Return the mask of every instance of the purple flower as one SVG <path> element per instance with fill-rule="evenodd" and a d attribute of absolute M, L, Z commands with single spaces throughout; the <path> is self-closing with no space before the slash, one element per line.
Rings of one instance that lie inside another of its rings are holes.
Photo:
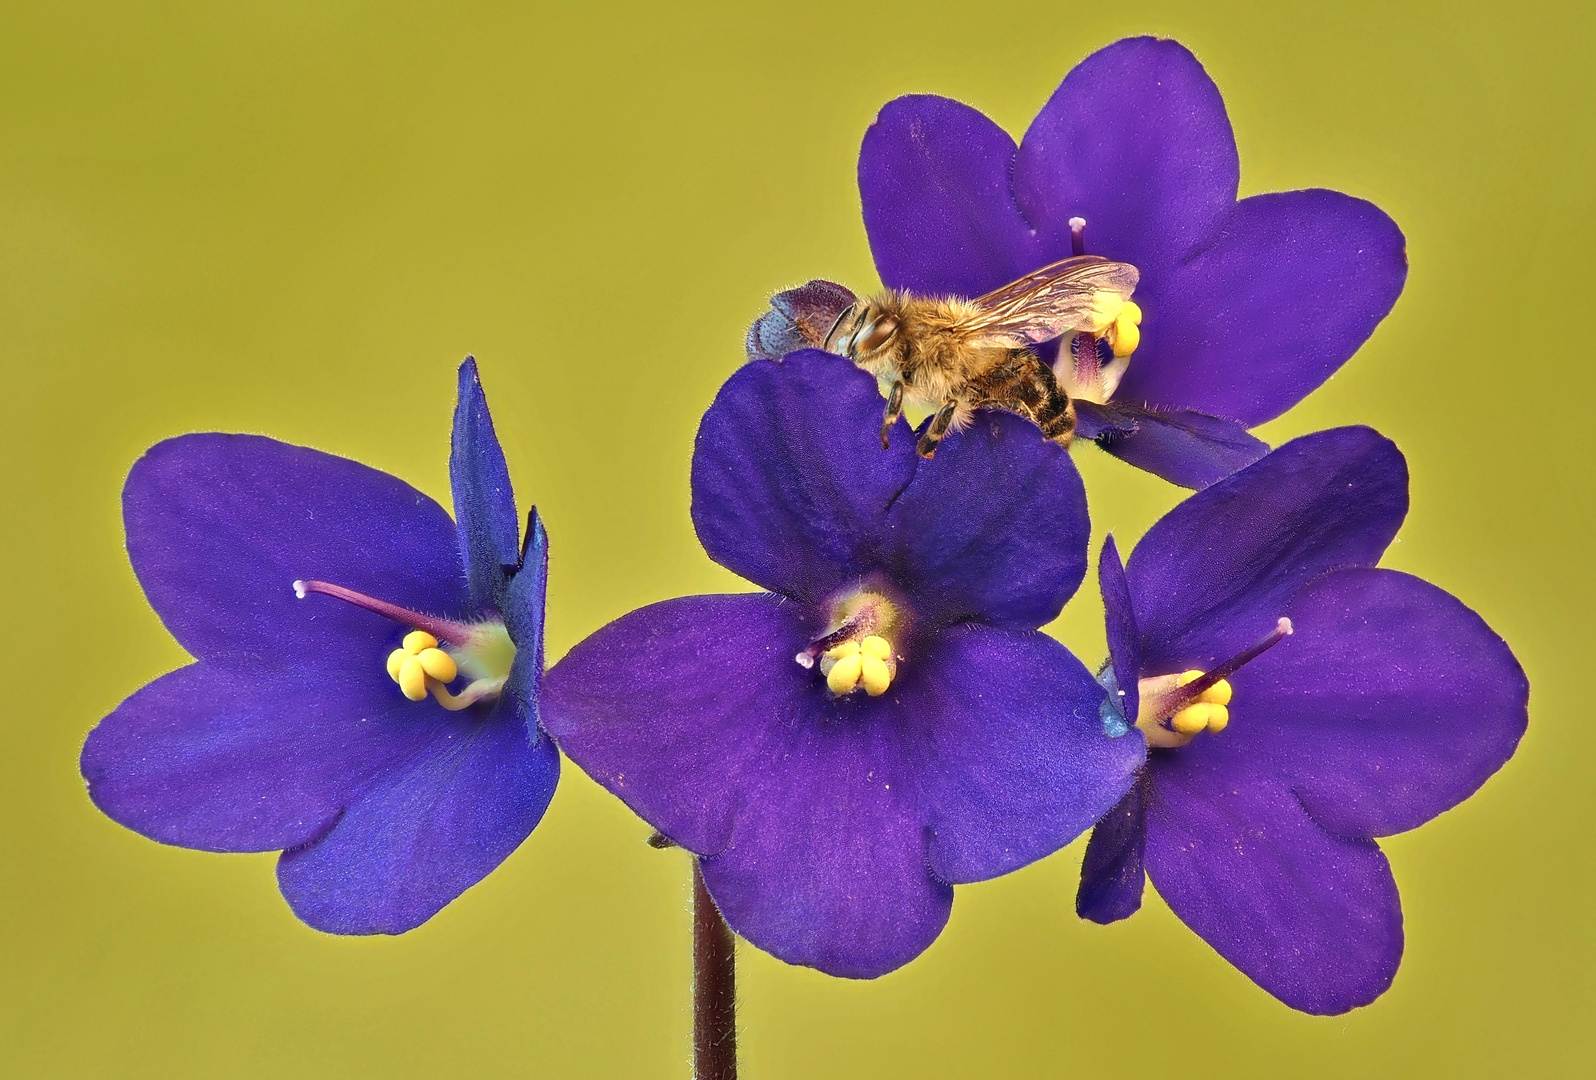
<path fill-rule="evenodd" d="M 954 884 L 992 878 L 1053 852 L 1084 830 L 1123 794 L 1144 757 L 1142 739 L 1108 737 L 1099 716 L 1106 695 L 1076 658 L 1036 628 L 1055 617 L 1084 576 L 1089 528 L 1082 484 L 1066 453 L 1011 413 L 982 413 L 971 430 L 950 436 L 932 462 L 919 459 L 901 418 L 889 451 L 877 441 L 881 405 L 874 379 L 839 357 L 807 350 L 746 365 L 727 382 L 700 426 L 692 468 L 693 522 L 710 557 L 769 592 L 681 598 L 638 609 L 594 633 L 549 671 L 544 720 L 566 754 L 658 830 L 698 856 L 711 895 L 735 931 L 783 960 L 847 977 L 875 977 L 909 962 L 934 940 L 950 913 Z"/>
<path fill-rule="evenodd" d="M 1404 947 L 1400 903 L 1389 866 L 1374 839 L 1414 828 L 1467 798 L 1512 755 L 1527 724 L 1528 681 L 1507 645 L 1475 614 L 1451 595 L 1417 578 L 1374 566 L 1399 529 L 1408 507 L 1406 462 L 1393 444 L 1368 428 L 1342 428 L 1294 440 L 1252 465 L 1186 500 L 1150 529 L 1124 567 L 1110 538 L 1099 563 L 1112 662 L 1103 675 L 1152 746 L 1141 780 L 1095 829 L 1086 852 L 1076 909 L 1084 918 L 1107 924 L 1139 908 L 1145 871 L 1174 912 L 1231 963 L 1287 1005 L 1310 1013 L 1335 1014 L 1370 1003 L 1391 984 Z M 1225 678 L 1190 681 L 1203 670 Z"/>
<path fill-rule="evenodd" d="M 1100 49 L 1070 72 L 1030 126 L 1019 146 L 990 119 L 967 105 L 934 95 L 905 96 L 886 105 L 863 139 L 858 172 L 864 219 L 880 277 L 887 286 L 930 295 L 979 296 L 1056 260 L 1084 252 L 1134 264 L 1139 270 L 1140 345 L 1126 361 L 1082 336 L 1061 351 L 1055 369 L 1077 404 L 1079 433 L 1133 464 L 1188 487 L 1201 487 L 1254 460 L 1268 448 L 1245 430 L 1283 413 L 1329 377 L 1365 341 L 1399 296 L 1406 276 L 1404 238 L 1390 218 L 1368 202 L 1320 188 L 1237 199 L 1239 168 L 1233 134 L 1218 90 L 1194 57 L 1178 42 L 1136 37 Z M 779 328 L 769 318 L 757 333 L 774 339 Z"/>
<path fill-rule="evenodd" d="M 294 913 L 315 928 L 340 934 L 399 933 L 419 925 L 498 865 L 538 824 L 558 779 L 558 752 L 538 729 L 547 539 L 534 509 L 522 550 L 509 478 L 472 360 L 461 366 L 450 468 L 457 522 L 430 498 L 392 476 L 342 458 L 256 436 L 196 433 L 159 443 L 134 465 L 123 493 L 129 558 L 153 608 L 196 662 L 153 681 L 118 706 L 89 736 L 80 763 L 93 802 L 112 819 L 150 838 L 185 847 L 227 852 L 283 850 L 277 880 Z"/>

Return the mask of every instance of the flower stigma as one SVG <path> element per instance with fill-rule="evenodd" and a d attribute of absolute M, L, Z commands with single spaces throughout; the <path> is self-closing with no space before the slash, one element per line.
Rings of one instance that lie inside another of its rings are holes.
<path fill-rule="evenodd" d="M 860 591 L 846 597 L 834 606 L 831 631 L 814 640 L 794 659 L 804 669 L 814 668 L 818 657 L 820 672 L 833 695 L 840 697 L 862 688 L 870 698 L 886 693 L 896 675 L 899 661 L 886 634 L 899 622 L 898 608 L 880 593 Z"/>
<path fill-rule="evenodd" d="M 468 624 L 418 613 L 333 584 L 311 580 L 294 581 L 295 596 L 304 600 L 311 592 L 331 596 L 413 628 L 386 658 L 387 673 L 410 701 L 423 701 L 429 694 L 448 711 L 460 711 L 475 703 L 495 700 L 503 690 L 517 651 L 502 620 L 492 619 Z M 447 685 L 463 675 L 470 680 L 456 695 Z"/>
<path fill-rule="evenodd" d="M 1135 724 L 1143 733 L 1150 747 L 1174 748 L 1183 746 L 1203 732 L 1217 733 L 1224 730 L 1230 720 L 1228 708 L 1234 691 L 1227 677 L 1294 633 L 1290 619 L 1281 617 L 1273 630 L 1251 646 L 1207 672 L 1194 669 L 1175 674 L 1138 679 L 1140 706 Z"/>

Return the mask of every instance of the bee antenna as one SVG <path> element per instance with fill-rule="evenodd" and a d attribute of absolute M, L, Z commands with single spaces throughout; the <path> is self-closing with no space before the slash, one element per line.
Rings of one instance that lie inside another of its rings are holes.
<path fill-rule="evenodd" d="M 855 311 L 858 306 L 856 302 L 849 305 L 839 313 L 822 341 L 821 346 L 823 350 L 830 351 L 832 340 L 846 317 Z"/>

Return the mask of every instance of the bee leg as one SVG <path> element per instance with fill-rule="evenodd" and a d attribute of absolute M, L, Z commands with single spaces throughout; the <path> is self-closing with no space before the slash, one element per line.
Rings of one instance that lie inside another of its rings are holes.
<path fill-rule="evenodd" d="M 1036 368 L 1037 381 L 1042 391 L 1041 399 L 1033 408 L 1035 421 L 1047 438 L 1068 447 L 1073 437 L 1076 424 L 1076 414 L 1073 402 L 1065 391 L 1058 385 L 1052 369 L 1047 364 L 1037 363 Z"/>
<path fill-rule="evenodd" d="M 880 441 L 883 449 L 889 449 L 889 433 L 902 411 L 905 385 L 900 379 L 893 382 L 885 408 L 883 422 L 880 431 Z"/>
<path fill-rule="evenodd" d="M 923 458 L 929 459 L 933 457 L 939 443 L 951 426 L 957 406 L 957 402 L 949 401 L 936 413 L 928 427 L 917 443 L 916 452 Z"/>

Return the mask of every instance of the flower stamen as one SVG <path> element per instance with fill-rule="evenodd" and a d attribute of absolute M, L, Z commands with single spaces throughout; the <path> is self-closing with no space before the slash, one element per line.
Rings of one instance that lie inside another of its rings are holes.
<path fill-rule="evenodd" d="M 1223 731 L 1229 722 L 1228 706 L 1234 692 L 1227 678 L 1294 632 L 1290 619 L 1281 617 L 1274 629 L 1252 645 L 1209 671 L 1189 670 L 1179 674 L 1140 679 L 1138 685 L 1140 701 L 1136 725 L 1143 732 L 1149 746 L 1171 748 L 1187 745 L 1198 733 Z"/>
<path fill-rule="evenodd" d="M 400 647 L 387 655 L 386 670 L 408 700 L 420 702 L 430 695 L 448 711 L 460 711 L 475 703 L 497 698 L 505 685 L 516 651 L 503 623 L 494 619 L 470 625 L 415 612 L 334 584 L 309 579 L 292 583 L 296 596 L 302 599 L 315 592 L 342 600 L 413 628 L 404 638 Z M 446 686 L 464 673 L 473 678 L 458 694 L 451 693 Z M 440 642 L 449 643 L 450 649 L 441 648 Z"/>

